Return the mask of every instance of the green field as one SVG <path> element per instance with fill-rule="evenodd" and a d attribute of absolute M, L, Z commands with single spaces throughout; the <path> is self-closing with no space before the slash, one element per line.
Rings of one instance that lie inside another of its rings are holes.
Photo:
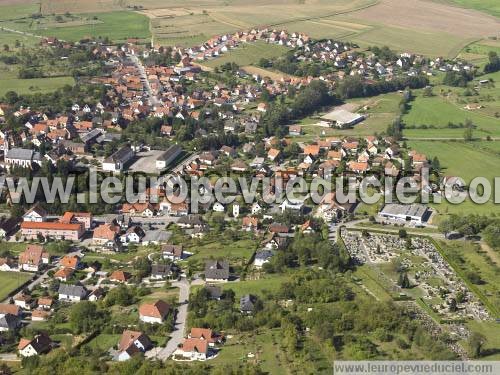
<path fill-rule="evenodd" d="M 264 277 L 257 280 L 248 280 L 236 282 L 230 282 L 223 285 L 223 289 L 232 289 L 235 293 L 237 301 L 242 296 L 246 294 L 262 295 L 264 291 L 275 293 L 279 290 L 283 282 L 285 282 L 290 278 L 286 275 L 273 275 L 268 277 Z"/>
<path fill-rule="evenodd" d="M 26 273 L 22 272 L 0 272 L 0 301 L 3 301 L 11 292 L 19 287 L 32 278 L 33 274 Z"/>
<path fill-rule="evenodd" d="M 240 66 L 250 65 L 258 63 L 261 58 L 271 59 L 282 56 L 289 50 L 287 47 L 266 43 L 262 41 L 258 41 L 253 43 L 243 43 L 235 49 L 227 52 L 220 57 L 202 63 L 209 67 L 214 67 L 222 65 L 229 62 L 238 64 Z"/>
<path fill-rule="evenodd" d="M 33 34 L 37 36 L 53 36 L 65 41 L 77 41 L 86 37 L 107 37 L 114 41 L 123 41 L 129 38 L 137 38 L 149 41 L 151 34 L 149 29 L 150 22 L 148 17 L 137 12 L 125 11 L 120 11 L 100 13 L 73 14 L 70 16 L 62 16 L 46 15 L 41 18 L 35 19 L 28 17 L 30 13 L 22 14 L 18 12 L 11 12 L 10 7 L 6 7 L 9 16 L 0 22 L 0 27 L 5 27 L 10 29 Z M 20 34 L 9 33 L 17 36 L 20 38 Z M 1 34 L 7 33 L 3 30 Z"/>
<path fill-rule="evenodd" d="M 475 9 L 481 11 L 491 14 L 497 17 L 500 17 L 500 2 L 497 0 L 448 0 L 452 2 L 463 7 Z"/>
<path fill-rule="evenodd" d="M 419 127 L 423 125 L 434 126 L 434 129 L 405 129 L 404 132 L 405 137 L 410 138 L 462 138 L 464 133 L 464 128 L 447 128 L 449 121 L 455 124 L 464 123 L 468 119 L 472 121 L 477 127 L 474 131 L 474 136 L 483 138 L 487 136 L 496 137 L 500 137 L 500 123 L 499 119 L 479 112 L 466 110 L 463 108 L 464 104 L 455 103 L 453 99 L 449 100 L 440 96 L 436 95 L 432 97 L 426 97 L 418 96 L 409 104 L 411 108 L 407 114 L 403 116 L 403 120 L 406 125 L 415 126 Z"/>
<path fill-rule="evenodd" d="M 20 94 L 25 94 L 44 93 L 51 92 L 66 85 L 73 85 L 75 80 L 71 77 L 52 77 L 48 78 L 24 79 L 4 79 L 0 78 L 0 98 L 8 91 L 14 91 Z"/>
<path fill-rule="evenodd" d="M 464 263 L 456 262 L 455 260 L 455 265 L 465 274 L 470 271 L 474 271 L 480 276 L 482 283 L 475 286 L 485 297 L 496 310 L 500 312 L 500 291 L 497 289 L 500 282 L 500 269 L 497 265 L 493 263 L 491 257 L 486 253 L 480 249 L 480 246 L 469 242 L 455 241 L 442 242 L 440 242 L 442 250 L 447 256 L 451 256 L 451 260 L 456 258 L 453 256 L 458 256 L 464 260 Z M 495 319 L 499 316 L 493 316 Z M 500 330 L 500 326 L 497 328 Z"/>
<path fill-rule="evenodd" d="M 191 261 L 196 260 L 196 261 L 214 258 L 223 258 L 233 260 L 244 260 L 248 261 L 256 249 L 257 244 L 255 241 L 248 239 L 233 241 L 226 241 L 222 240 L 211 242 L 203 242 L 203 244 L 191 246 L 185 250 L 195 254 L 187 259 Z"/>
<path fill-rule="evenodd" d="M 436 156 L 439 158 L 442 169 L 442 174 L 446 176 L 458 176 L 463 178 L 467 182 L 476 177 L 485 177 L 492 181 L 498 174 L 498 166 L 500 162 L 500 157 L 489 152 L 483 151 L 475 147 L 475 143 L 469 144 L 462 142 L 430 141 L 411 141 L 407 144 L 412 148 L 427 155 L 430 160 Z M 492 201 L 482 205 L 475 204 L 471 201 L 468 200 L 456 206 L 445 202 L 434 206 L 441 214 L 450 213 L 464 214 L 473 213 L 481 213 L 485 214 L 500 213 L 500 206 Z M 487 143 L 485 142 L 480 142 L 479 145 Z"/>

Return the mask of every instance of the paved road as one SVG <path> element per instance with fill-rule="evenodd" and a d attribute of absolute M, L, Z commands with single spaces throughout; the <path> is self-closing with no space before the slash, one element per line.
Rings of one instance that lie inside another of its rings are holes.
<path fill-rule="evenodd" d="M 141 80 L 143 83 L 152 105 L 155 106 L 162 106 L 163 104 L 157 97 L 153 92 L 151 88 L 150 83 L 147 76 L 146 71 L 142 63 L 138 57 L 134 55 L 127 55 L 128 58 L 132 61 L 139 71 L 139 72 L 141 76 Z"/>
<path fill-rule="evenodd" d="M 163 360 L 165 360 L 169 358 L 183 341 L 187 317 L 190 284 L 188 280 L 183 277 L 180 281 L 172 283 L 172 286 L 179 288 L 179 305 L 177 313 L 174 331 L 171 333 L 171 337 L 165 348 L 155 348 L 145 353 L 147 358 L 153 358 Z"/>

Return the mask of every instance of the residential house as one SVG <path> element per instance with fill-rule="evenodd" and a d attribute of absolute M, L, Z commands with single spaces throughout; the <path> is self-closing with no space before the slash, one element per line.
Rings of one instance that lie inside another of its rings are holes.
<path fill-rule="evenodd" d="M 125 283 L 131 278 L 131 274 L 127 272 L 121 270 L 117 270 L 113 272 L 112 273 L 109 278 L 110 281 L 118 283 Z"/>
<path fill-rule="evenodd" d="M 118 234 L 120 231 L 120 227 L 114 224 L 101 224 L 94 230 L 93 235 L 93 240 L 94 244 L 102 245 L 106 245 L 108 246 L 114 243 Z"/>
<path fill-rule="evenodd" d="M 240 299 L 240 313 L 250 315 L 254 313 L 255 308 L 255 304 L 257 300 L 255 296 L 249 294 L 243 295 Z"/>
<path fill-rule="evenodd" d="M 52 346 L 52 341 L 48 335 L 42 333 L 37 335 L 33 339 L 29 339 L 21 338 L 18 347 L 18 351 L 21 357 L 29 357 L 43 354 L 47 353 L 51 350 Z"/>
<path fill-rule="evenodd" d="M 89 301 L 94 302 L 100 299 L 104 296 L 104 289 L 100 288 L 102 287 L 97 287 L 89 294 L 88 299 Z"/>
<path fill-rule="evenodd" d="M 146 323 L 152 323 L 152 324 L 156 323 L 160 324 L 164 321 L 171 309 L 170 305 L 165 302 L 161 300 L 157 300 L 156 302 L 152 303 L 143 303 L 139 308 L 139 319 Z"/>
<path fill-rule="evenodd" d="M 60 269 L 54 273 L 54 278 L 60 281 L 65 282 L 69 281 L 69 280 L 73 275 L 75 271 L 74 269 L 70 268 L 62 268 Z"/>
<path fill-rule="evenodd" d="M 153 344 L 148 336 L 142 332 L 137 331 L 125 330 L 122 335 L 118 344 L 118 348 L 117 361 L 125 361 L 131 358 L 135 354 L 139 353 L 143 353 L 152 348 Z"/>
<path fill-rule="evenodd" d="M 7 272 L 12 271 L 16 272 L 19 271 L 19 266 L 17 262 L 14 259 L 10 258 L 0 258 L 0 271 Z"/>
<path fill-rule="evenodd" d="M 27 211 L 23 216 L 23 221 L 26 222 L 44 222 L 46 219 L 48 215 L 47 211 L 37 204 L 36 204 Z"/>
<path fill-rule="evenodd" d="M 181 245 L 176 245 L 166 244 L 161 247 L 161 251 L 163 256 L 163 258 L 173 260 L 171 261 L 181 260 L 183 256 L 183 246 Z"/>
<path fill-rule="evenodd" d="M 229 263 L 224 260 L 207 260 L 205 267 L 205 278 L 206 282 L 227 282 L 229 279 Z"/>
<path fill-rule="evenodd" d="M 88 293 L 86 289 L 83 285 L 75 284 L 77 285 L 67 284 L 60 284 L 58 291 L 58 296 L 59 300 L 73 302 L 77 302 L 85 299 Z"/>
<path fill-rule="evenodd" d="M 39 309 L 50 310 L 52 307 L 53 303 L 53 299 L 50 297 L 39 297 L 37 301 L 37 304 Z"/>
<path fill-rule="evenodd" d="M 21 321 L 16 315 L 10 314 L 9 313 L 4 315 L 0 316 L 0 332 L 11 332 L 17 330 L 21 325 Z"/>
<path fill-rule="evenodd" d="M 254 259 L 254 266 L 257 268 L 261 268 L 264 264 L 269 262 L 272 257 L 274 256 L 274 252 L 272 250 L 268 249 L 264 249 L 256 252 Z"/>
<path fill-rule="evenodd" d="M 19 254 L 19 267 L 21 270 L 33 272 L 38 272 L 42 264 L 49 264 L 49 254 L 43 251 L 43 247 L 39 245 L 28 245 L 25 250 L 25 251 Z"/>

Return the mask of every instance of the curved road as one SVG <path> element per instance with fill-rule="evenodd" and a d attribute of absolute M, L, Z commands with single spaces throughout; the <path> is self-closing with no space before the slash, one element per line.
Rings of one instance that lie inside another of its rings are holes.
<path fill-rule="evenodd" d="M 145 353 L 146 358 L 165 360 L 169 358 L 183 341 L 187 317 L 190 283 L 186 278 L 183 278 L 179 281 L 172 283 L 172 286 L 179 288 L 179 304 L 174 329 L 169 340 L 164 348 L 157 347 Z"/>

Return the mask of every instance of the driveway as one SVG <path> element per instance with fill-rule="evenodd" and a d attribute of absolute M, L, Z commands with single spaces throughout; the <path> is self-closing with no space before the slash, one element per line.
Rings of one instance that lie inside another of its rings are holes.
<path fill-rule="evenodd" d="M 174 352 L 182 342 L 184 338 L 186 322 L 187 319 L 188 305 L 190 284 L 188 280 L 183 277 L 180 281 L 174 282 L 171 285 L 179 288 L 179 304 L 174 329 L 168 342 L 167 343 L 165 348 L 155 348 L 145 353 L 146 358 L 153 358 L 163 360 L 168 359 Z"/>

